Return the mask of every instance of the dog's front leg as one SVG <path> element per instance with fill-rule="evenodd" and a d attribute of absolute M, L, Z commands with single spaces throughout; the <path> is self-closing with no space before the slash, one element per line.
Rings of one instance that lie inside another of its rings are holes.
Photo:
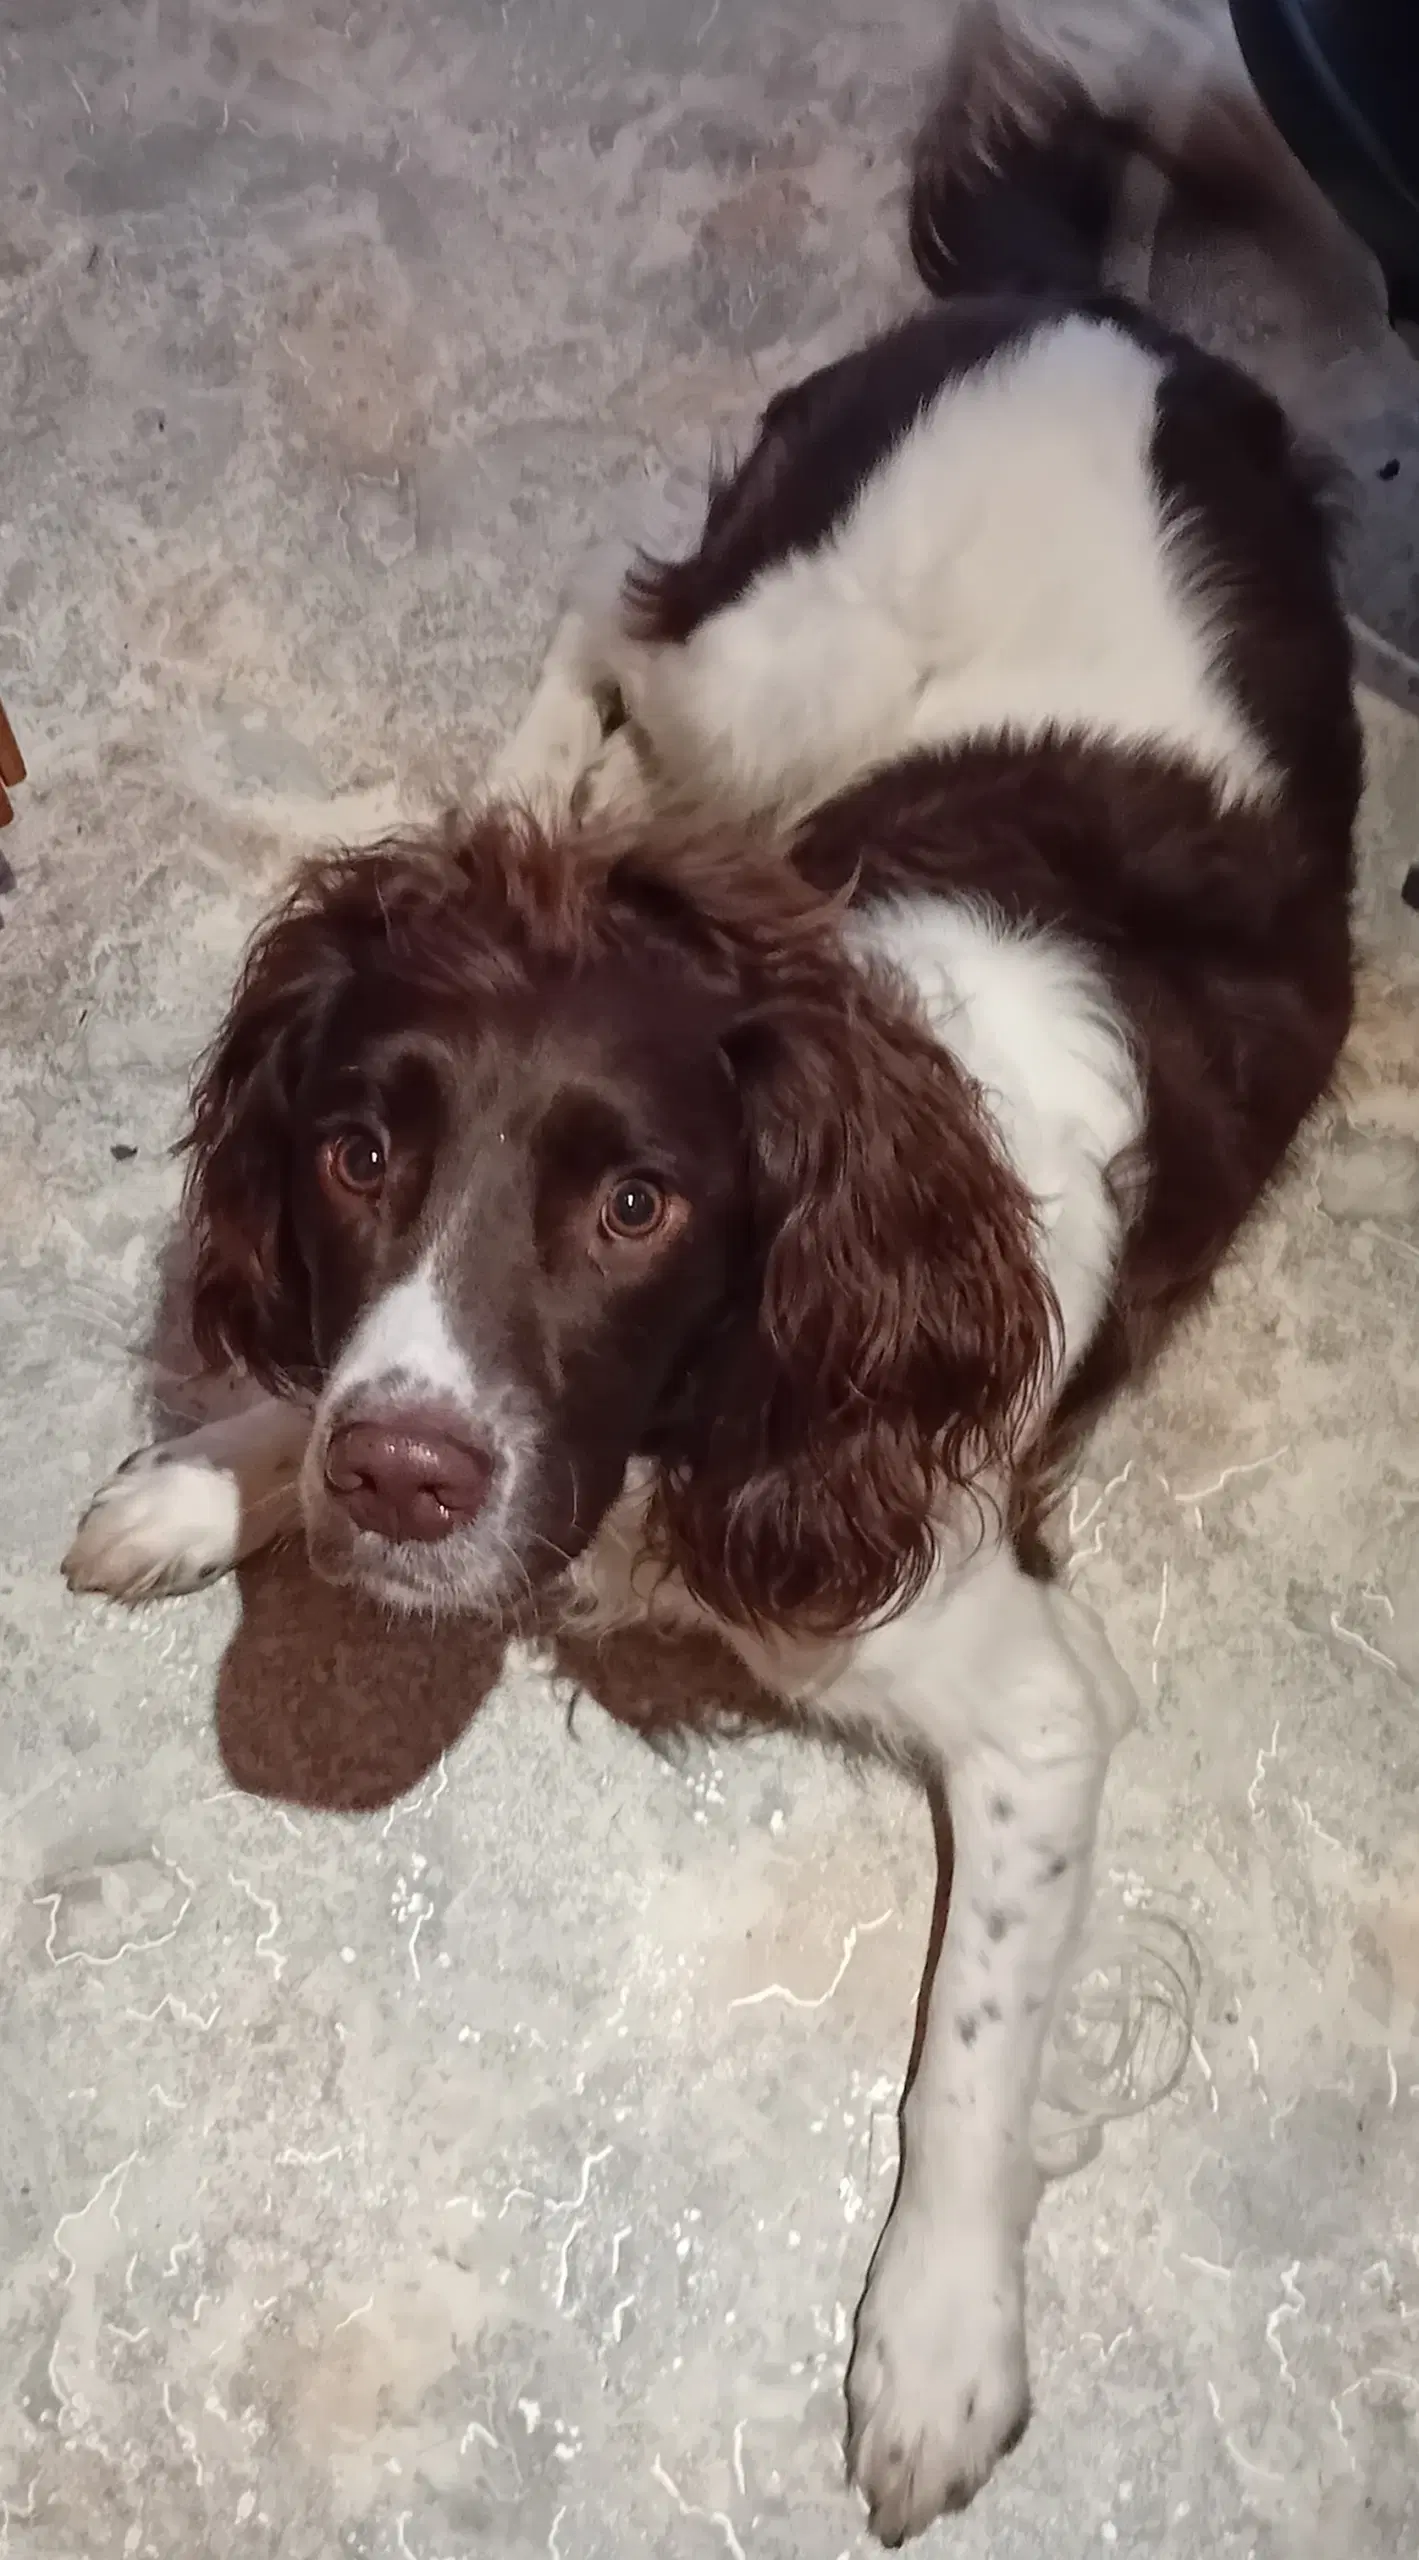
<path fill-rule="evenodd" d="M 294 1529 L 299 1523 L 299 1473 L 311 1426 L 310 1410 L 263 1395 L 239 1411 L 133 1454 L 92 1496 L 62 1567 L 71 1587 L 133 1602 L 194 1591 Z"/>
<path fill-rule="evenodd" d="M 650 812 L 656 741 L 641 734 L 633 715 L 648 646 L 633 639 L 626 620 L 626 582 L 642 546 L 638 539 L 614 538 L 596 547 L 581 564 L 571 584 L 568 604 L 553 634 L 533 695 L 517 728 L 489 766 L 489 795 L 521 802 L 546 826 L 556 830 L 570 822 L 638 823 Z"/>
<path fill-rule="evenodd" d="M 523 802 L 544 824 L 555 827 L 568 821 L 580 786 L 600 755 L 604 741 L 602 690 L 614 679 L 602 661 L 593 621 L 579 609 L 565 613 L 555 632 L 531 700 L 520 724 L 489 767 L 488 786 L 491 796 Z"/>
<path fill-rule="evenodd" d="M 848 2381 L 850 2467 L 880 2538 L 892 2546 L 969 2501 L 1025 2428 L 1029 2405 L 1024 2308 L 1024 2245 L 1040 2187 L 1029 2134 L 1043 2042 L 1060 1973 L 1087 1898 L 1091 1849 L 1108 1749 L 1127 1718 L 1125 1686 L 1106 1644 L 1074 1602 L 1025 1579 L 1006 1550 L 985 1559 L 949 1597 L 927 1599 L 863 1642 L 853 1668 L 853 1688 L 882 1679 L 880 1720 L 940 1772 L 953 1826 L 954 1862 L 947 1929 L 926 2009 L 916 2073 L 903 2105 L 900 2183 L 860 2308 Z"/>

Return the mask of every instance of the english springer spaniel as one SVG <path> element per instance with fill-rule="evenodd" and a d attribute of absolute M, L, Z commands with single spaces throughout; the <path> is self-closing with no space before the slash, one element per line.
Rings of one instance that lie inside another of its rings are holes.
<path fill-rule="evenodd" d="M 1361 754 L 1319 480 L 1269 396 L 1100 287 L 1101 246 L 1125 161 L 1151 139 L 1004 47 L 980 21 L 915 155 L 910 243 L 935 305 L 772 402 L 744 465 L 714 486 L 690 555 L 629 570 L 610 607 L 572 614 L 489 805 L 435 833 L 313 863 L 255 945 L 197 1089 L 190 1142 L 198 1346 L 267 1391 L 249 1411 L 130 1461 L 96 1496 L 67 1559 L 73 1585 L 130 1599 L 194 1589 L 301 1520 L 316 1569 L 402 1610 L 500 1609 L 539 1585 L 601 1615 L 710 1620 L 809 1717 L 863 1729 L 941 1781 L 955 1836 L 951 1908 L 903 2123 L 901 2181 L 860 2308 L 848 2379 L 850 2465 L 881 2539 L 893 2544 L 971 2498 L 1027 2422 L 1024 2247 L 1038 2191 L 1029 2120 L 1052 1994 L 1083 1905 L 1105 1760 L 1129 1713 L 1122 1677 L 1088 1614 L 1040 1573 L 1040 1523 L 1081 1427 L 1197 1301 L 1331 1079 L 1351 1010 L 1350 883 Z M 651 789 L 650 811 L 624 808 L 632 747 Z M 605 749 L 600 708 L 615 693 L 629 721 Z"/>

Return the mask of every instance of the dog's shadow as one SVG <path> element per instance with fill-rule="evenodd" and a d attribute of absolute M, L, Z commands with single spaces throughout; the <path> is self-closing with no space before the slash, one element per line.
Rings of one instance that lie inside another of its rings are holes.
<path fill-rule="evenodd" d="M 301 1545 L 292 1543 L 254 1560 L 240 1574 L 241 1614 L 219 1669 L 215 1729 L 222 1758 L 231 1782 L 246 1792 L 308 1807 L 351 1814 L 376 1811 L 409 1792 L 460 1738 L 501 1677 L 507 1640 L 504 1631 L 461 1620 L 439 1625 L 387 1616 L 357 1594 L 321 1583 L 311 1572 Z"/>
<path fill-rule="evenodd" d="M 377 1811 L 410 1792 L 461 1739 L 503 1676 L 508 1649 L 518 1638 L 533 1643 L 571 1711 L 588 1698 L 658 1752 L 673 1752 L 692 1739 L 788 1724 L 787 1709 L 758 1691 L 731 1654 L 711 1639 L 672 1639 L 636 1629 L 593 1640 L 532 1619 L 511 1627 L 462 1618 L 440 1622 L 391 1616 L 349 1589 L 326 1586 L 313 1575 L 298 1542 L 257 1558 L 240 1572 L 242 1611 L 218 1674 L 215 1724 L 221 1756 L 232 1782 L 246 1792 L 306 1807 L 349 1813 Z"/>

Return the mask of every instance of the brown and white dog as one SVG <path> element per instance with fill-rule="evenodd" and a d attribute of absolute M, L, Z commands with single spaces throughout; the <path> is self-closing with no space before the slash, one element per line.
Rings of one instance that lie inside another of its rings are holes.
<path fill-rule="evenodd" d="M 191 1169 L 199 1346 L 269 1391 L 250 1413 L 133 1460 L 97 1495 L 67 1561 L 74 1584 L 129 1598 L 196 1587 L 301 1518 L 317 1570 L 405 1610 L 495 1609 L 559 1578 L 581 1607 L 709 1617 L 810 1716 L 860 1726 L 941 1778 L 955 1831 L 955 1888 L 903 2130 L 901 2185 L 861 2305 L 848 2383 L 851 2467 L 884 2541 L 969 2500 L 1025 2424 L 1024 2244 L 1037 2193 L 1029 2119 L 1052 1993 L 1084 1900 L 1103 1769 L 1128 1707 L 1112 1659 L 1084 1612 L 1020 1561 L 1072 1435 L 1199 1297 L 1329 1081 L 1349 1019 L 1351 839 L 1361 772 L 1347 648 L 1315 476 L 1268 396 L 1098 288 L 1099 249 L 1123 161 L 1141 137 L 989 43 L 962 65 L 916 154 L 910 236 L 935 306 L 773 402 L 745 465 L 714 488 L 691 556 L 631 572 L 608 609 L 572 615 L 501 778 L 507 795 L 442 832 L 315 863 L 256 944 L 195 1096 Z M 603 747 L 598 701 L 617 692 L 664 797 L 699 816 L 572 824 L 568 803 Z"/>

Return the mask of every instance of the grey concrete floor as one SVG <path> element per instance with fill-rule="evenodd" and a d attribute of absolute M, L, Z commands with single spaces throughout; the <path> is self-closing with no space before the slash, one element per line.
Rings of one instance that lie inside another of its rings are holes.
<path fill-rule="evenodd" d="M 144 1342 L 178 1181 L 166 1151 L 244 935 L 301 844 L 365 831 L 471 773 L 528 683 L 566 564 L 648 452 L 675 460 L 905 294 L 892 219 L 898 148 L 946 0 L 249 0 L 5 0 L 0 41 L 0 679 L 35 777 L 9 834 L 0 1073 L 0 2550 L 11 2560 L 521 2560 L 834 2560 L 863 2546 L 837 2452 L 851 2310 L 892 2179 L 893 2117 L 932 1893 L 926 1816 L 900 1784 L 773 1735 L 704 1730 L 716 1675 L 661 1655 L 622 1665 L 604 1711 L 474 1632 L 396 1635 L 286 1561 L 195 1601 L 130 1616 L 67 1599 L 56 1566 L 80 1500 L 145 1426 Z M 1415 732 L 1376 703 L 1364 914 L 1373 967 L 1343 1093 L 1201 1327 L 1095 1451 L 1072 1513 L 1075 1570 L 1139 1685 L 1144 1712 L 1111 1778 L 1091 1962 L 1073 2016 L 1120 2001 L 1055 2068 L 1056 2096 L 1117 2095 L 1130 2034 L 1162 2021 L 1182 2077 L 1048 2193 L 1032 2255 L 1036 2424 L 979 2507 L 932 2542 L 969 2560 L 1325 2560 L 1419 2552 L 1419 926 L 1396 897 L 1419 802 Z M 1362 270 L 1344 285 L 1179 265 L 1161 244 L 1157 289 L 1276 375 L 1358 464 L 1354 600 L 1392 638 L 1413 627 L 1415 405 Z"/>

